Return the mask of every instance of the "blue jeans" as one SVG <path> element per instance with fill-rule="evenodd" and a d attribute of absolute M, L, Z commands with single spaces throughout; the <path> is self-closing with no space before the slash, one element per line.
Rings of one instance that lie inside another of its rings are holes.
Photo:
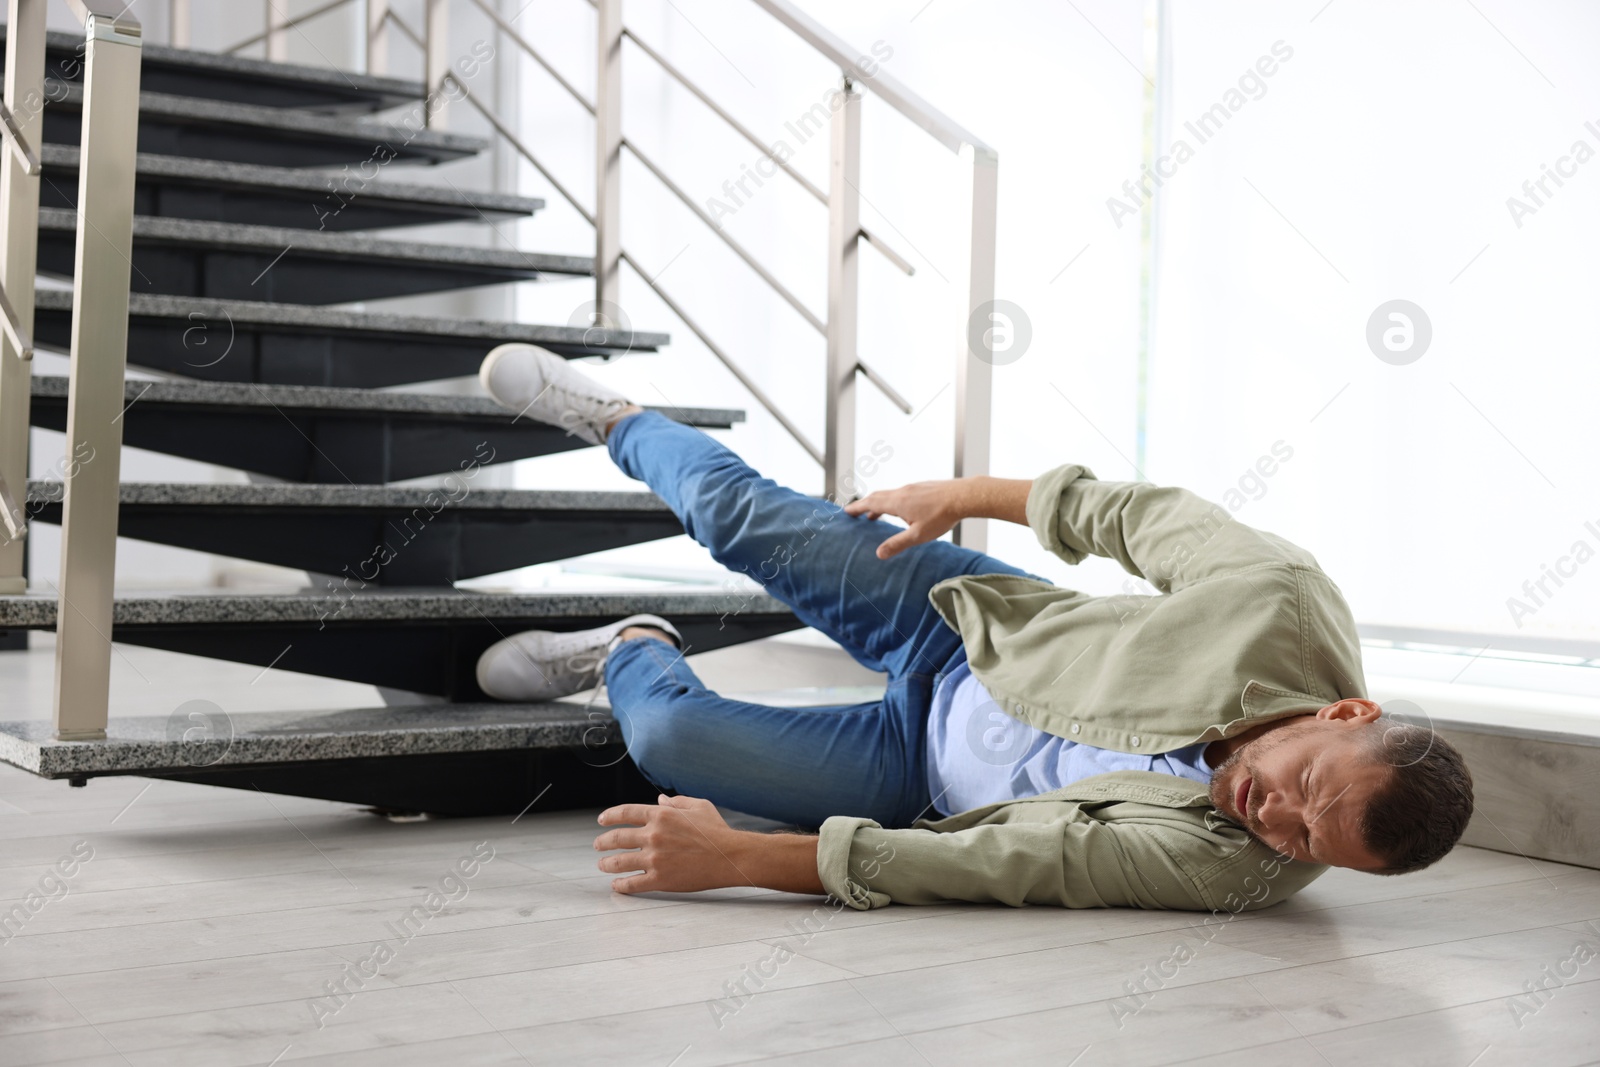
<path fill-rule="evenodd" d="M 888 827 L 905 827 L 931 809 L 924 762 L 926 722 L 934 687 L 964 656 L 960 638 L 937 614 L 927 596 L 935 583 L 960 574 L 1026 573 L 981 553 L 938 540 L 914 547 L 886 561 L 875 558 L 875 548 L 901 527 L 849 516 L 840 507 L 764 480 L 729 449 L 697 430 L 648 412 L 622 420 L 607 438 L 610 455 L 623 472 L 644 482 L 667 503 L 693 539 L 708 548 L 718 562 L 759 582 L 806 624 L 827 634 L 867 668 L 889 675 L 882 701 L 840 706 L 774 707 L 725 699 L 707 690 L 675 648 L 650 638 L 620 643 L 604 669 L 609 696 L 631 756 L 644 774 L 659 787 L 748 813 L 808 828 L 833 815 L 866 816 Z"/>

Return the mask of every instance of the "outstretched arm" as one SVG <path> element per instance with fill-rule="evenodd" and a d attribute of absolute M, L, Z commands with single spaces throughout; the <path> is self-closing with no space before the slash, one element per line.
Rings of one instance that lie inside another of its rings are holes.
<path fill-rule="evenodd" d="M 594 843 L 595 849 L 611 853 L 598 860 L 599 869 L 610 873 L 641 872 L 612 880 L 612 890 L 627 894 L 656 891 L 689 892 L 735 886 L 754 886 L 788 892 L 822 895 L 826 893 L 817 870 L 817 836 L 746 831 L 730 828 L 708 799 L 660 795 L 657 805 L 627 804 L 610 808 L 600 814 L 600 825 L 621 827 L 601 834 Z"/>
<path fill-rule="evenodd" d="M 1267 562 L 1316 566 L 1311 554 L 1279 536 L 1238 523 L 1225 509 L 1184 489 L 1141 482 L 1101 482 L 1083 465 L 1066 465 L 1030 481 L 975 477 L 911 484 L 898 489 L 875 492 L 846 506 L 846 513 L 875 519 L 888 514 L 906 522 L 908 528 L 883 542 L 876 551 L 880 560 L 941 536 L 966 517 L 994 518 L 1031 526 L 1043 547 L 1074 565 L 1090 554 L 1112 558 L 1130 573 L 1144 578 L 1162 593 L 1208 578 Z"/>

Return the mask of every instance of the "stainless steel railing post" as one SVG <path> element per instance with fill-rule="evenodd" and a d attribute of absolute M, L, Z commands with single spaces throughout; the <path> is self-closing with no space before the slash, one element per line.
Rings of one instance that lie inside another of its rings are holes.
<path fill-rule="evenodd" d="M 952 325 L 959 329 L 961 340 L 956 350 L 954 475 L 958 477 L 981 475 L 989 473 L 992 405 L 992 353 L 983 341 L 974 347 L 974 333 L 981 337 L 984 329 L 974 329 L 974 321 L 981 318 L 985 327 L 994 298 L 997 210 L 997 155 L 991 150 L 968 143 L 959 148 L 966 186 L 962 198 L 970 207 L 969 223 L 964 232 L 963 273 L 966 303 L 956 302 L 962 318 Z M 986 520 L 968 519 L 959 524 L 953 536 L 957 544 L 980 551 L 986 550 Z"/>
<path fill-rule="evenodd" d="M 450 72 L 450 0 L 426 0 L 424 30 L 425 50 L 425 93 L 423 106 L 426 125 L 433 129 L 446 129 L 449 124 L 448 96 L 445 92 L 445 81 Z"/>
<path fill-rule="evenodd" d="M 366 0 L 365 59 L 365 73 L 372 75 L 387 75 L 389 67 L 388 40 L 386 32 L 389 15 L 389 0 Z"/>
<path fill-rule="evenodd" d="M 3 247 L 0 251 L 0 291 L 19 331 L 30 337 L 33 327 L 39 184 L 38 173 L 29 174 L 19 153 L 9 144 L 0 157 L 0 216 L 4 221 Z M 9 0 L 4 99 L 17 133 L 35 150 L 41 140 L 45 51 L 46 0 Z M 24 507 L 28 466 L 31 365 L 8 330 L 0 338 L 0 481 L 8 487 L 18 507 Z M 9 529 L 19 521 L 16 513 L 0 527 L 0 595 L 25 593 L 24 548 L 20 530 Z M 0 136 L 14 138 L 9 129 Z"/>
<path fill-rule="evenodd" d="M 73 6 L 85 16 L 86 45 L 74 285 L 60 581 L 58 589 L 54 724 L 56 736 L 64 740 L 104 738 L 107 721 L 126 355 L 139 98 L 141 39 L 140 24 L 115 0 L 74 0 Z"/>
<path fill-rule="evenodd" d="M 621 234 L 620 204 L 621 200 L 620 178 L 623 137 L 621 116 L 622 94 L 622 45 L 623 33 L 622 0 L 598 0 L 597 77 L 595 97 L 596 135 L 596 176 L 597 184 L 595 208 L 596 249 L 594 266 L 596 285 L 594 325 L 621 329 L 621 323 L 612 321 L 612 310 L 620 307 Z"/>
<path fill-rule="evenodd" d="M 842 100 L 831 118 L 828 253 L 828 287 L 826 333 L 826 376 L 824 462 L 824 495 L 829 499 L 843 504 L 855 496 L 856 481 L 853 468 L 855 461 L 858 298 L 858 260 L 860 225 L 861 98 L 847 76 L 842 85 Z"/>

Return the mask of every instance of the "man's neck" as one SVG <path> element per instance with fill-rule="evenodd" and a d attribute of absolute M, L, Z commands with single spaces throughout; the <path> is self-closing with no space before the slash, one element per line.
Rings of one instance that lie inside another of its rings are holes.
<path fill-rule="evenodd" d="M 1213 768 L 1217 767 L 1225 760 L 1245 745 L 1276 729 L 1310 715 L 1292 715 L 1261 724 L 1234 736 L 1217 740 L 1208 744 L 1204 752 L 1206 763 Z"/>

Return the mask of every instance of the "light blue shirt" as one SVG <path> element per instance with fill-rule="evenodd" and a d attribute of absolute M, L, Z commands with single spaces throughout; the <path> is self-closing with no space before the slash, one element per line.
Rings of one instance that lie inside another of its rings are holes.
<path fill-rule="evenodd" d="M 1088 777 L 1119 770 L 1149 770 L 1209 784 L 1213 770 L 1204 759 L 1205 742 L 1162 754 L 1136 755 L 1082 744 L 1034 729 L 1004 713 L 964 662 L 942 679 L 934 692 L 927 727 L 926 770 L 934 806 L 944 816 L 985 805 L 1036 795 L 1058 789 Z"/>

